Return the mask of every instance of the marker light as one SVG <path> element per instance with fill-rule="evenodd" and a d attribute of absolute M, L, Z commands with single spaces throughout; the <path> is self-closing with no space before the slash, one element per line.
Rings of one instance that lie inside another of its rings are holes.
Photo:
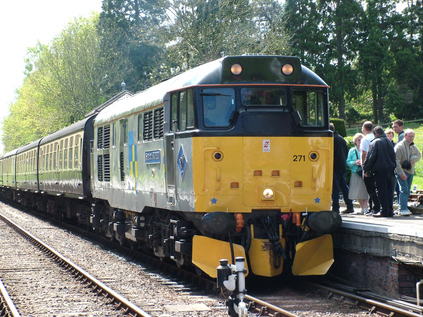
<path fill-rule="evenodd" d="M 264 188 L 263 195 L 263 199 L 270 200 L 274 198 L 274 193 L 272 189 L 268 188 L 266 188 L 265 190 Z"/>
<path fill-rule="evenodd" d="M 294 69 L 292 65 L 290 64 L 284 64 L 281 69 L 282 73 L 285 75 L 291 75 L 293 73 Z"/>
<path fill-rule="evenodd" d="M 233 64 L 231 67 L 231 73 L 234 75 L 239 75 L 241 74 L 243 70 L 241 65 L 239 64 Z"/>

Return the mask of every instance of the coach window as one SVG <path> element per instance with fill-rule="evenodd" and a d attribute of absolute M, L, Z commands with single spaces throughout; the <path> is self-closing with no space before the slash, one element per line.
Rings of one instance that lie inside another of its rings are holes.
<path fill-rule="evenodd" d="M 206 88 L 201 91 L 204 119 L 204 125 L 207 127 L 228 127 L 231 123 L 230 121 L 234 111 L 235 111 L 235 94 L 234 89 L 230 88 Z"/>
<path fill-rule="evenodd" d="M 324 96 L 323 92 L 319 91 L 293 91 L 293 98 L 292 102 L 294 110 L 296 110 L 299 117 L 301 126 L 306 127 L 324 127 L 325 124 L 324 119 Z"/>
<path fill-rule="evenodd" d="M 59 160 L 58 158 L 59 164 L 59 169 L 62 170 L 63 168 L 63 140 L 60 141 L 59 150 Z"/>
<path fill-rule="evenodd" d="M 74 168 L 77 169 L 80 167 L 79 164 L 79 149 L 80 135 L 76 135 L 78 136 L 75 136 L 74 156 Z"/>
<path fill-rule="evenodd" d="M 52 158 L 53 144 L 50 144 L 48 147 L 48 167 L 47 167 L 50 172 L 52 169 Z"/>
<path fill-rule="evenodd" d="M 73 169 L 73 141 L 74 137 L 72 137 L 74 136 L 70 137 L 69 142 L 69 169 Z"/>
<path fill-rule="evenodd" d="M 66 138 L 64 142 L 64 161 L 63 168 L 65 171 L 68 167 L 68 162 L 67 164 L 68 156 L 68 139 Z"/>

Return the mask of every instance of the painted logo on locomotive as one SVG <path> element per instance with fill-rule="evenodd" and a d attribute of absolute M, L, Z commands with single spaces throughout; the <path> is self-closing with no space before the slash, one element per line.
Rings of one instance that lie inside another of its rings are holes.
<path fill-rule="evenodd" d="M 178 168 L 181 178 L 183 178 L 184 175 L 187 167 L 187 161 L 186 156 L 184 152 L 183 146 L 181 145 L 178 152 L 177 160 L 177 164 Z"/>

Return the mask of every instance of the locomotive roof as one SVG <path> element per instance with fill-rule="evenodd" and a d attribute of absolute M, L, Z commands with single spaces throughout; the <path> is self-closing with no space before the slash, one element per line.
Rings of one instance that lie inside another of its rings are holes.
<path fill-rule="evenodd" d="M 187 87 L 199 85 L 257 83 L 260 84 L 266 83 L 296 84 L 328 86 L 323 80 L 308 68 L 301 65 L 298 57 L 280 56 L 228 56 L 196 67 L 172 78 L 133 95 L 127 95 L 117 100 L 101 110 L 95 119 L 95 124 L 102 124 L 108 122 L 113 121 L 131 113 L 141 111 L 162 104 L 166 93 Z M 240 76 L 236 77 L 229 73 L 230 66 L 236 63 L 242 64 L 245 69 L 246 76 Z M 279 67 L 286 63 L 293 64 L 296 71 L 293 75 L 289 76 L 282 75 Z M 269 71 L 263 73 L 263 69 Z"/>

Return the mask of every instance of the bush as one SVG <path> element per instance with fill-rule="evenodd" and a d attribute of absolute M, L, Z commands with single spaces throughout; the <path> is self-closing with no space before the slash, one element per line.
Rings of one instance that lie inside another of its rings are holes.
<path fill-rule="evenodd" d="M 346 132 L 345 122 L 343 119 L 335 118 L 331 118 L 330 121 L 331 122 L 333 123 L 335 127 L 335 131 L 337 131 L 341 136 L 346 137 L 347 133 Z"/>

